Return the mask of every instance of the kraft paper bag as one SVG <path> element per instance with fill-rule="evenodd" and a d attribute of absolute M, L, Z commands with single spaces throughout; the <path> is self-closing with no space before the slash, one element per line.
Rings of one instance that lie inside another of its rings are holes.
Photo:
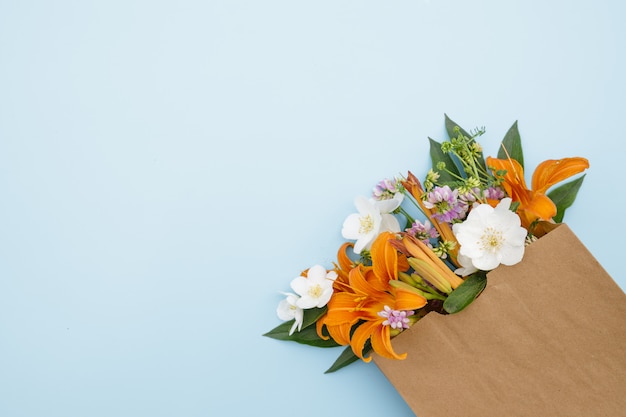
<path fill-rule="evenodd" d="M 418 417 L 499 417 L 550 416 L 575 417 L 626 416 L 626 295 L 567 226 L 563 224 L 526 248 L 523 262 L 510 267 L 501 266 L 489 273 L 486 289 L 471 305 L 459 313 L 451 315 L 429 314 L 409 329 L 392 340 L 395 352 L 408 352 L 406 360 L 390 360 L 374 355 L 374 361 Z"/>

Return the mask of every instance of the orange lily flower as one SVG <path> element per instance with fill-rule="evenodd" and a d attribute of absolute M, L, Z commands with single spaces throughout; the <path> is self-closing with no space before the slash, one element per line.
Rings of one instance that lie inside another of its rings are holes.
<path fill-rule="evenodd" d="M 390 319 L 384 316 L 385 312 L 405 312 L 420 309 L 426 305 L 427 300 L 417 292 L 402 288 L 394 288 L 389 284 L 389 280 L 397 280 L 399 271 L 408 271 L 408 263 L 405 256 L 397 252 L 388 241 L 395 238 L 395 233 L 385 232 L 378 236 L 371 246 L 372 266 L 358 265 L 350 270 L 347 284 L 339 291 L 334 293 L 328 304 L 327 314 L 317 323 L 318 334 L 323 337 L 321 331 L 324 326 L 332 338 L 340 344 L 350 344 L 355 355 L 366 362 L 370 361 L 371 357 L 364 357 L 363 350 L 366 342 L 370 340 L 373 350 L 384 358 L 404 359 L 407 354 L 397 354 L 393 349 L 391 343 L 392 333 L 397 331 L 390 324 Z M 351 336 L 352 327 L 360 323 Z"/>
<path fill-rule="evenodd" d="M 506 170 L 506 174 L 502 177 L 504 189 L 514 202 L 518 202 L 517 214 L 521 217 L 522 226 L 529 229 L 536 220 L 550 221 L 557 213 L 557 208 L 553 201 L 546 195 L 547 190 L 558 183 L 589 168 L 589 163 L 587 159 L 581 157 L 565 158 L 557 160 L 547 160 L 538 165 L 532 176 L 531 189 L 527 187 L 524 177 L 524 170 L 520 163 L 513 159 L 500 159 L 488 157 L 487 164 L 494 172 Z"/>

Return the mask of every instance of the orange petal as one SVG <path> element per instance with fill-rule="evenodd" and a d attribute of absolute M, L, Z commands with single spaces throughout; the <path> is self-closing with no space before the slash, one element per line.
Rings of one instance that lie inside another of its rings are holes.
<path fill-rule="evenodd" d="M 410 171 L 408 171 L 406 180 L 401 181 L 405 189 L 419 202 L 421 201 L 421 197 L 423 193 L 423 189 L 417 177 Z"/>
<path fill-rule="evenodd" d="M 565 158 L 557 160 L 547 160 L 541 163 L 536 169 L 533 174 L 532 181 L 532 190 L 544 193 L 552 186 L 560 182 L 589 168 L 589 163 L 586 158 L 578 157 L 574 157 L 572 158 Z"/>
<path fill-rule="evenodd" d="M 399 288 L 395 288 L 395 302 L 394 309 L 399 310 L 415 310 L 419 309 L 423 307 L 427 304 L 427 300 L 422 296 L 414 292 L 406 290 Z"/>
<path fill-rule="evenodd" d="M 389 326 L 383 326 L 382 328 L 376 329 L 372 332 L 371 339 L 372 348 L 375 352 L 381 356 L 392 359 L 400 360 L 405 359 L 407 355 L 406 353 L 400 354 L 395 353 L 392 346 L 391 342 L 390 331 Z"/>
<path fill-rule="evenodd" d="M 388 282 L 391 279 L 397 279 L 397 265 L 398 257 L 396 249 L 388 241 L 395 238 L 395 234 L 391 232 L 382 232 L 375 240 L 372 244 L 370 250 L 372 261 L 372 265 L 375 275 L 384 283 Z"/>
<path fill-rule="evenodd" d="M 351 242 L 346 242 L 341 245 L 338 251 L 337 256 L 338 262 L 341 269 L 345 271 L 349 271 L 353 266 L 353 262 L 351 258 L 347 255 L 347 249 L 352 247 L 355 245 Z"/>
<path fill-rule="evenodd" d="M 377 327 L 382 327 L 382 322 L 376 321 L 369 321 L 363 323 L 357 327 L 352 336 L 350 344 L 355 355 L 366 362 L 371 362 L 371 356 L 366 358 L 363 354 L 363 351 L 365 344 Z"/>
<path fill-rule="evenodd" d="M 532 197 L 530 201 L 527 205 L 523 207 L 524 211 L 533 213 L 538 219 L 548 220 L 555 216 L 557 212 L 556 206 L 552 200 L 544 194 L 539 192 L 532 192 Z"/>
<path fill-rule="evenodd" d="M 360 316 L 356 308 L 357 303 L 355 300 L 357 296 L 355 294 L 347 293 L 335 293 L 328 304 L 328 309 L 326 314 L 323 318 L 325 324 L 331 326 L 341 325 L 345 323 L 354 324 L 359 320 Z"/>
<path fill-rule="evenodd" d="M 336 342 L 341 345 L 348 345 L 350 342 L 350 332 L 351 324 L 343 324 L 335 326 L 326 325 L 326 329 L 331 338 Z M 317 333 L 323 340 L 328 340 L 328 337 L 324 336 L 322 332 L 322 327 L 320 324 L 323 320 L 319 320 L 316 324 Z"/>
<path fill-rule="evenodd" d="M 487 166 L 495 171 L 506 171 L 504 177 L 504 181 L 509 184 L 516 184 L 522 188 L 527 189 L 524 177 L 524 170 L 520 163 L 514 159 L 511 158 L 507 159 L 500 159 L 489 157 L 487 159 Z"/>
<path fill-rule="evenodd" d="M 352 242 L 346 242 L 342 244 L 337 253 L 338 266 L 336 263 L 334 270 L 338 275 L 336 280 L 334 286 L 337 290 L 341 288 L 341 284 L 348 282 L 348 273 L 354 266 L 352 259 L 348 256 L 347 252 L 348 248 L 350 248 L 354 246 Z"/>

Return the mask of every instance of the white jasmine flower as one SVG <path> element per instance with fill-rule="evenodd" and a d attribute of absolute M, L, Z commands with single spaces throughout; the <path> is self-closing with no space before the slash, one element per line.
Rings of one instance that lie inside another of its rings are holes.
<path fill-rule="evenodd" d="M 277 314 L 280 319 L 284 321 L 295 320 L 290 330 L 289 335 L 293 334 L 296 328 L 300 331 L 302 326 L 303 320 L 303 309 L 297 306 L 297 302 L 299 298 L 296 294 L 290 293 L 282 293 L 287 296 L 285 299 L 281 300 L 278 306 L 277 310 Z"/>
<path fill-rule="evenodd" d="M 354 252 L 358 254 L 364 249 L 369 249 L 374 239 L 383 231 L 400 232 L 400 227 L 399 222 L 390 212 L 396 209 L 400 204 L 402 200 L 400 197 L 389 200 L 379 201 L 369 200 L 364 197 L 357 197 L 354 202 L 358 212 L 350 215 L 345 219 L 342 229 L 342 236 L 347 239 L 356 240 L 354 248 Z"/>
<path fill-rule="evenodd" d="M 333 292 L 333 283 L 338 274 L 334 271 L 327 272 L 325 268 L 319 265 L 315 265 L 308 270 L 306 277 L 300 276 L 292 280 L 291 287 L 300 297 L 296 302 L 296 306 L 302 309 L 307 309 L 316 307 L 320 308 L 326 305 L 330 299 Z"/>
<path fill-rule="evenodd" d="M 511 198 L 505 198 L 494 208 L 487 204 L 480 204 L 473 207 L 465 221 L 453 225 L 453 231 L 460 245 L 459 255 L 468 257 L 475 268 L 486 271 L 492 270 L 501 264 L 508 265 L 513 265 L 521 261 L 524 252 L 527 230 L 520 226 L 521 222 L 519 216 L 510 210 Z"/>

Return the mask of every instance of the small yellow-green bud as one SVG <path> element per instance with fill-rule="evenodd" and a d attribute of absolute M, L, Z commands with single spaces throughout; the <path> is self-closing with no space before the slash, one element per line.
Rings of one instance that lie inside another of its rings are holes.
<path fill-rule="evenodd" d="M 439 173 L 434 171 L 431 169 L 430 168 L 426 176 L 426 180 L 429 181 L 435 182 L 440 178 L 440 174 Z M 445 164 L 444 162 L 444 166 L 445 168 Z"/>

